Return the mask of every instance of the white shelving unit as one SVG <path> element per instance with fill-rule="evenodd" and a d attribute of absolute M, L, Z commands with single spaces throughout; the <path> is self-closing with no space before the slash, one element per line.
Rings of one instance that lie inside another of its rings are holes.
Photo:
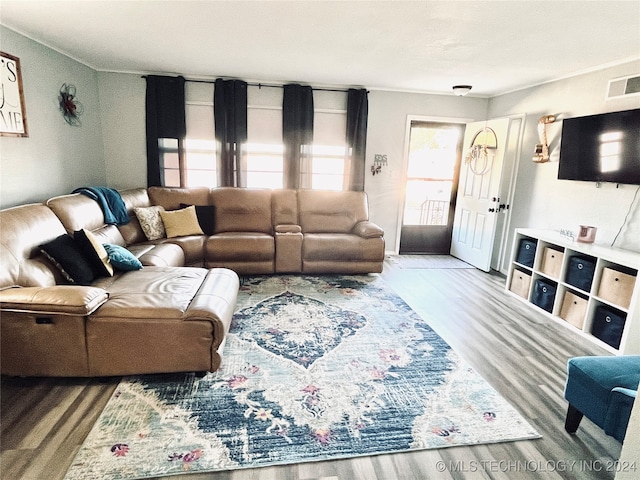
<path fill-rule="evenodd" d="M 531 229 L 516 229 L 506 285 L 508 292 L 529 305 L 615 354 L 640 354 L 640 280 L 637 275 L 640 270 L 640 253 L 594 244 L 581 243 L 566 239 L 557 232 Z M 594 336 L 594 324 L 604 308 L 623 318 L 624 323 L 618 348 Z M 588 292 L 568 283 L 571 268 L 570 259 L 577 256 L 595 263 L 593 278 Z M 555 295 L 546 310 L 534 303 L 534 292 L 537 279 L 549 284 L 551 293 L 555 287 Z M 532 265 L 525 265 L 518 262 L 520 243 L 523 239 L 531 241 L 536 250 Z M 610 295 L 612 289 L 619 291 L 621 286 L 625 286 L 623 296 Z M 612 272 L 617 273 L 613 279 Z"/>

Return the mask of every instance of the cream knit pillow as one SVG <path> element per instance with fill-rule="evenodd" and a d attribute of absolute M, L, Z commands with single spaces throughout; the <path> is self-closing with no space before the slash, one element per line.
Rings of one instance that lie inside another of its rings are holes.
<path fill-rule="evenodd" d="M 139 221 L 141 227 L 148 240 L 156 240 L 165 237 L 165 230 L 162 219 L 159 213 L 165 209 L 161 206 L 152 206 L 150 207 L 144 207 L 134 208 L 134 212 Z"/>

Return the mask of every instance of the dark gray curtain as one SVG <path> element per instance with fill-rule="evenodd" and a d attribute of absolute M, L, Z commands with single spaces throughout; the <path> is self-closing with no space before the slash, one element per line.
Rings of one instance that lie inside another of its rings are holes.
<path fill-rule="evenodd" d="M 170 138 L 177 139 L 180 159 L 184 160 L 184 139 L 186 135 L 185 102 L 185 79 L 181 77 L 171 77 L 150 75 L 145 78 L 147 83 L 146 94 L 146 125 L 147 147 L 147 186 L 164 186 L 164 167 L 158 144 L 159 138 Z"/>
<path fill-rule="evenodd" d="M 284 188 L 310 188 L 311 160 L 311 151 L 313 140 L 314 108 L 312 87 L 295 84 L 289 84 L 284 86 L 283 105 L 283 133 L 284 155 Z"/>
<path fill-rule="evenodd" d="M 368 93 L 366 89 L 348 89 L 347 112 L 347 123 L 346 142 L 350 152 L 350 177 L 348 180 L 348 190 L 364 191 L 366 152 L 366 144 L 368 113 Z"/>
<path fill-rule="evenodd" d="M 247 140 L 247 83 L 239 80 L 230 80 L 216 79 L 214 87 L 214 109 L 215 135 L 217 146 L 217 157 L 220 186 L 227 186 L 242 187 L 246 186 L 246 154 L 244 150 Z"/>

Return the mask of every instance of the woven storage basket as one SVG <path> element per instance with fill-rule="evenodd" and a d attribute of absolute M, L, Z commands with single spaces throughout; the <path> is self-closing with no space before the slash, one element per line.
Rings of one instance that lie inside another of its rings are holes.
<path fill-rule="evenodd" d="M 602 274 L 597 295 L 604 300 L 618 306 L 625 308 L 629 307 L 633 290 L 635 285 L 636 277 L 610 268 L 604 268 Z"/>
<path fill-rule="evenodd" d="M 528 298 L 529 291 L 531 282 L 531 275 L 525 272 L 517 269 L 513 271 L 510 287 L 510 291 L 526 299 Z"/>
<path fill-rule="evenodd" d="M 553 278 L 559 278 L 561 270 L 564 254 L 563 252 L 549 247 L 545 247 L 543 251 L 542 261 L 541 268 L 541 272 Z"/>
<path fill-rule="evenodd" d="M 583 328 L 587 306 L 587 300 L 569 291 L 566 291 L 563 298 L 563 301 L 560 313 L 560 317 L 572 325 L 580 329 Z"/>

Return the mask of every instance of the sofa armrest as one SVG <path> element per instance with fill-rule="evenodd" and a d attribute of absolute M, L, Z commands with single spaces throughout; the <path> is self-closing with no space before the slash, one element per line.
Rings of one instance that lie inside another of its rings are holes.
<path fill-rule="evenodd" d="M 89 315 L 107 301 L 109 295 L 107 291 L 101 288 L 88 286 L 62 285 L 45 287 L 17 287 L 0 291 L 0 309 L 6 311 L 36 313 L 80 315 Z"/>
<path fill-rule="evenodd" d="M 275 228 L 275 232 L 278 233 L 300 233 L 302 228 L 298 225 L 292 224 L 283 224 L 281 225 L 276 225 Z"/>
<path fill-rule="evenodd" d="M 353 227 L 352 232 L 354 234 L 364 238 L 373 238 L 382 237 L 384 233 L 383 229 L 376 224 L 370 221 L 360 221 Z"/>

